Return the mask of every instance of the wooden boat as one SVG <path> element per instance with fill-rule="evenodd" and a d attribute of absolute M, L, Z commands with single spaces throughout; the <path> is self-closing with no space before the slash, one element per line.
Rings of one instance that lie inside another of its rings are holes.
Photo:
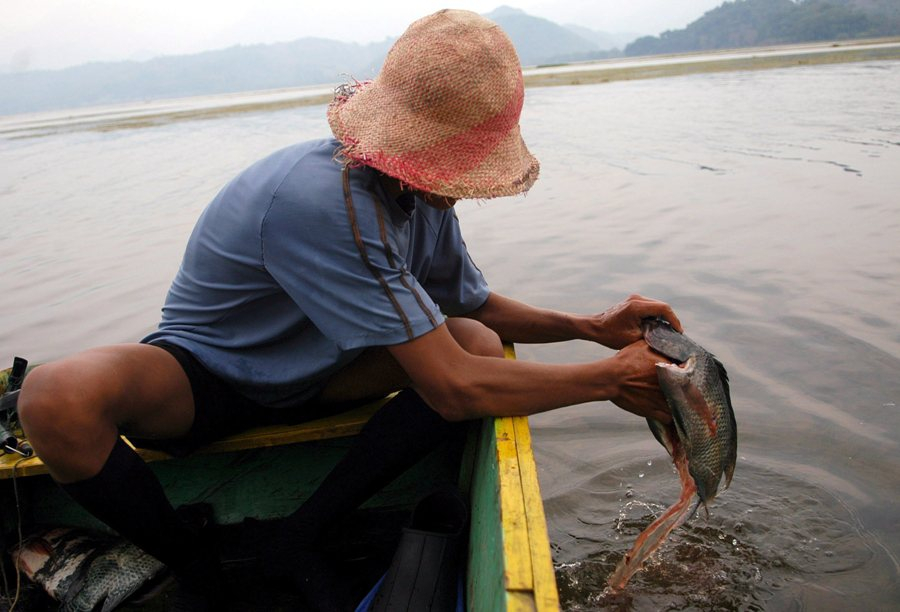
<path fill-rule="evenodd" d="M 404 512 L 426 493 L 441 484 L 456 483 L 468 497 L 471 513 L 465 581 L 466 608 L 475 611 L 559 610 L 559 602 L 527 417 L 488 418 L 472 423 L 463 453 L 438 450 L 367 503 L 365 508 L 377 517 L 380 512 Z M 175 506 L 205 501 L 213 507 L 217 525 L 238 525 L 246 516 L 263 520 L 281 517 L 292 511 L 313 490 L 349 445 L 353 437 L 384 400 L 332 417 L 295 426 L 262 427 L 213 443 L 190 457 L 176 459 L 157 451 L 136 449 L 155 471 Z M 40 459 L 0 454 L 0 514 L 8 548 L 18 533 L 38 524 L 102 527 L 71 500 L 51 481 Z M 0 395 L 6 388 L 8 372 L 0 372 Z M 513 347 L 507 347 L 507 357 L 514 358 Z"/>

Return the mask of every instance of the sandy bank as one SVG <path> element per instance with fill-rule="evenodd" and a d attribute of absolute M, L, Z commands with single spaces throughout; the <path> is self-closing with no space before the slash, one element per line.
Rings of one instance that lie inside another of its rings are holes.
<path fill-rule="evenodd" d="M 726 50 L 618 59 L 550 66 L 527 67 L 524 72 L 526 87 L 590 84 L 616 81 L 667 77 L 701 73 L 746 70 L 757 70 L 798 66 L 880 60 L 900 60 L 900 38 L 851 41 Z"/>

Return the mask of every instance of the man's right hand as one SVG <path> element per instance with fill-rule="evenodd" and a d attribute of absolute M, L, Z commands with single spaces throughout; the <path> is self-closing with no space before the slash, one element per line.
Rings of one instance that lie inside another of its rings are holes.
<path fill-rule="evenodd" d="M 620 350 L 617 354 L 610 358 L 616 365 L 618 388 L 611 401 L 621 408 L 639 416 L 655 419 L 666 425 L 671 422 L 671 412 L 659 386 L 656 364 L 668 360 L 655 351 L 643 340 L 638 340 Z"/>

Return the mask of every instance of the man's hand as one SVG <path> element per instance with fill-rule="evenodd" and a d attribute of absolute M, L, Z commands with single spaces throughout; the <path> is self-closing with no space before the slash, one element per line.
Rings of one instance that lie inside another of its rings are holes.
<path fill-rule="evenodd" d="M 670 410 L 659 386 L 656 364 L 665 360 L 662 356 L 651 349 L 644 340 L 640 340 L 625 347 L 611 358 L 616 364 L 618 389 L 610 400 L 621 408 L 636 415 L 655 419 L 665 424 L 671 423 Z"/>
<path fill-rule="evenodd" d="M 681 324 L 671 307 L 666 303 L 634 294 L 622 302 L 593 317 L 593 324 L 595 328 L 596 341 L 608 347 L 615 349 L 621 349 L 642 339 L 641 321 L 645 318 L 658 316 L 671 323 L 674 329 L 679 332 L 683 332 Z"/>

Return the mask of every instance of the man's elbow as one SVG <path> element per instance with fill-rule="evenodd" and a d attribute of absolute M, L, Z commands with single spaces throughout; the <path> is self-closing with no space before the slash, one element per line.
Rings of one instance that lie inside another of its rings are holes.
<path fill-rule="evenodd" d="M 451 422 L 455 422 L 475 419 L 490 415 L 490 411 L 483 395 L 475 392 L 470 385 L 448 385 L 441 389 L 433 392 L 424 394 L 429 405 L 444 419 Z"/>

